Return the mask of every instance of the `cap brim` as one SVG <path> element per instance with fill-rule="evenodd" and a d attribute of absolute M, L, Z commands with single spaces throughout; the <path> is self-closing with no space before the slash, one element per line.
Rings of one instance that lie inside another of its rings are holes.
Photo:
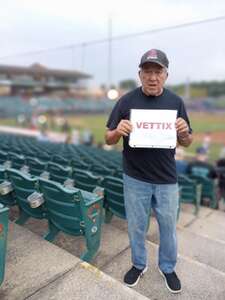
<path fill-rule="evenodd" d="M 154 63 L 159 65 L 164 68 L 166 68 L 168 67 L 164 65 L 160 62 L 155 60 L 148 60 L 144 62 L 139 64 L 139 68 L 142 68 L 144 64 L 150 63 Z"/>

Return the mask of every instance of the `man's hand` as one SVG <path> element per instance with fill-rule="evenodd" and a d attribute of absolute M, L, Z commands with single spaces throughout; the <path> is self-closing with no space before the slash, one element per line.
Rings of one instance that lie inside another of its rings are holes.
<path fill-rule="evenodd" d="M 191 134 L 189 134 L 189 127 L 186 121 L 182 118 L 178 118 L 175 125 L 176 127 L 178 139 L 179 144 L 185 147 L 187 147 L 191 144 L 193 139 Z"/>
<path fill-rule="evenodd" d="M 121 120 L 116 129 L 117 134 L 121 136 L 128 136 L 128 135 L 132 130 L 132 123 L 128 120 Z"/>
<path fill-rule="evenodd" d="M 109 130 L 109 129 L 106 131 L 105 140 L 108 145 L 112 145 L 118 143 L 118 142 L 122 136 L 128 136 L 128 135 L 132 130 L 132 125 L 130 121 L 128 120 L 121 120 L 116 129 L 112 130 Z"/>
<path fill-rule="evenodd" d="M 176 128 L 178 137 L 182 137 L 180 138 L 184 137 L 183 138 L 188 136 L 189 134 L 189 129 L 188 125 L 184 119 L 182 118 L 178 118 L 176 121 Z"/>

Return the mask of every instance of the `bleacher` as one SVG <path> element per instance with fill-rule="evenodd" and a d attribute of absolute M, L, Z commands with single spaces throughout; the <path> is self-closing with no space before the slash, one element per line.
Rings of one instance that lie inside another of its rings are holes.
<path fill-rule="evenodd" d="M 53 112 L 76 113 L 106 113 L 110 111 L 115 103 L 105 98 L 100 100 L 88 99 L 81 100 L 72 98 L 62 99 L 55 97 L 40 96 L 33 98 L 29 99 L 18 96 L 0 96 L 0 117 L 16 118 L 20 115 L 23 115 L 29 118 L 35 110 L 41 113 Z"/>
<path fill-rule="evenodd" d="M 87 247 L 78 254 L 80 258 L 87 261 L 94 261 L 99 267 L 108 263 L 103 258 L 110 256 L 111 251 L 108 247 L 114 248 L 107 243 L 108 253 L 104 252 L 106 245 L 102 245 L 103 253 L 95 260 L 102 238 L 102 231 L 107 230 L 107 234 L 113 244 L 117 235 L 122 234 L 121 229 L 126 229 L 126 223 L 122 223 L 126 217 L 124 208 L 121 159 L 121 154 L 115 151 L 107 151 L 97 148 L 80 145 L 56 144 L 48 142 L 40 142 L 33 138 L 13 136 L 13 135 L 0 135 L 0 202 L 10 207 L 19 206 L 19 215 L 15 223 L 25 226 L 31 219 L 35 220 L 35 226 L 39 226 L 43 220 L 47 222 L 47 230 L 43 232 L 42 237 L 48 241 L 55 241 L 60 232 L 74 236 L 83 236 Z M 180 191 L 180 202 L 192 206 L 191 213 L 186 221 L 187 216 L 180 212 L 179 222 L 183 222 L 184 215 L 186 227 L 206 216 L 204 209 L 201 205 L 203 184 L 195 178 L 180 175 L 179 179 Z M 128 242 L 124 232 L 120 247 L 116 250 L 122 251 L 122 244 L 127 250 Z M 150 245 L 151 252 L 155 252 L 155 246 Z M 116 271 L 112 264 L 113 274 L 117 277 Z M 155 227 L 150 225 L 151 231 L 155 232 Z M 150 237 L 155 243 L 155 235 Z M 104 221 L 109 224 L 101 226 Z M 106 267 L 105 272 L 111 273 Z M 184 259 L 182 265 L 187 264 Z"/>
<path fill-rule="evenodd" d="M 33 138 L 5 134 L 0 137 L 0 162 L 6 169 L 10 168 L 18 170 L 29 176 L 35 176 L 43 178 L 59 183 L 65 187 L 71 186 L 85 191 L 92 192 L 98 186 L 105 188 L 104 206 L 106 211 L 107 219 L 109 220 L 109 214 L 113 213 L 125 219 L 125 214 L 123 200 L 122 175 L 122 158 L 121 153 L 114 151 L 107 151 L 93 147 L 81 145 L 70 145 L 62 143 L 55 144 L 50 142 L 40 142 Z M 201 204 L 205 199 L 209 199 L 209 206 L 213 208 L 217 208 L 217 186 L 215 181 L 198 176 L 198 178 L 186 174 L 177 176 L 180 190 L 180 203 L 192 203 L 194 206 L 194 214 L 197 215 Z M 11 191 L 9 194 L 1 195 L 2 203 L 12 205 L 15 201 L 15 195 Z M 7 179 L 6 171 L 2 170 L 0 174 L 0 183 Z M 115 210 L 115 202 L 118 198 L 119 204 L 117 204 L 118 211 Z"/>

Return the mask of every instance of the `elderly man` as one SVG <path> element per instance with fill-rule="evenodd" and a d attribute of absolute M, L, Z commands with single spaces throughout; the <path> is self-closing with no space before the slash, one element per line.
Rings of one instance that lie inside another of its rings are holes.
<path fill-rule="evenodd" d="M 182 99 L 164 87 L 165 82 L 168 76 L 168 68 L 169 62 L 165 53 L 156 49 L 152 49 L 144 54 L 141 59 L 139 66 L 139 75 L 142 86 L 124 95 L 116 104 L 112 111 L 107 123 L 107 129 L 105 138 L 107 144 L 116 144 L 123 136 L 123 163 L 124 197 L 128 227 L 128 233 L 130 242 L 132 258 L 132 267 L 125 275 L 124 280 L 125 284 L 132 287 L 136 285 L 141 277 L 147 270 L 147 255 L 145 245 L 145 239 L 151 207 L 154 211 L 159 225 L 160 233 L 159 262 L 158 260 L 159 272 L 165 278 L 166 287 L 173 293 L 177 293 L 181 291 L 181 284 L 174 270 L 176 265 L 177 257 L 176 222 L 178 203 L 178 190 L 176 170 L 174 155 L 176 149 L 164 148 L 133 148 L 129 146 L 129 136 L 132 130 L 132 124 L 129 119 L 131 109 L 155 110 L 155 113 L 160 114 L 160 110 L 175 110 L 177 114 L 175 126 L 176 127 L 178 143 L 183 146 L 187 147 L 191 144 L 192 140 L 191 130 L 189 120 Z"/>

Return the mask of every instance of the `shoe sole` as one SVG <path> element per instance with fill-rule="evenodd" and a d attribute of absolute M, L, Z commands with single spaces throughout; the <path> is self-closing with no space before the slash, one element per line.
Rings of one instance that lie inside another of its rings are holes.
<path fill-rule="evenodd" d="M 176 291 L 172 290 L 171 290 L 167 283 L 166 278 L 162 271 L 161 272 L 160 268 L 158 268 L 160 274 L 164 279 L 166 286 L 169 291 L 174 294 L 180 293 L 182 290 L 182 289 Z"/>
<path fill-rule="evenodd" d="M 139 276 L 137 280 L 135 280 L 137 281 L 132 284 L 125 283 L 125 285 L 129 287 L 133 287 L 137 285 L 141 277 L 143 277 L 146 272 L 148 269 L 148 267 L 145 267 L 142 272 Z"/>

